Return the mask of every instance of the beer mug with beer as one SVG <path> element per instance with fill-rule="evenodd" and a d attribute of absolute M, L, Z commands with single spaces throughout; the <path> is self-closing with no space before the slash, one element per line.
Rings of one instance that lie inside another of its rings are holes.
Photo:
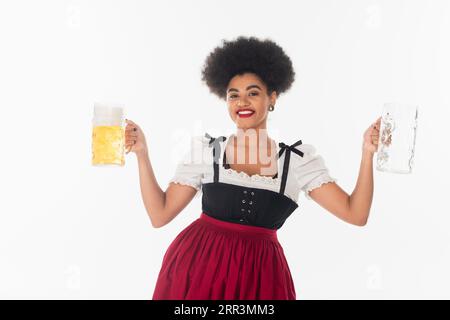
<path fill-rule="evenodd" d="M 125 162 L 124 149 L 125 136 L 124 121 L 124 106 L 116 104 L 94 103 L 94 112 L 92 124 L 92 165 L 97 166 L 124 166 Z"/>

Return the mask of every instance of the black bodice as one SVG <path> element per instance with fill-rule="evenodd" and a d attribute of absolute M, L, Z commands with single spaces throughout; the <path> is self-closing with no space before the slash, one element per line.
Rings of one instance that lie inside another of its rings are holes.
<path fill-rule="evenodd" d="M 283 153 L 286 152 L 283 165 L 280 187 L 278 192 L 266 189 L 248 187 L 227 183 L 219 182 L 219 159 L 221 152 L 220 142 L 224 141 L 227 139 L 224 135 L 214 139 L 207 132 L 206 137 L 210 139 L 209 146 L 212 147 L 213 156 L 214 176 L 213 182 L 202 184 L 202 211 L 206 214 L 217 219 L 230 222 L 262 227 L 273 229 L 279 229 L 298 206 L 296 202 L 284 194 L 291 152 L 303 157 L 303 153 L 294 147 L 302 144 L 301 139 L 292 145 L 285 145 L 283 142 L 279 143 L 280 150 L 277 156 L 280 158 Z M 229 168 L 224 154 L 224 159 L 223 163 L 225 168 Z M 278 174 L 272 178 L 276 178 Z"/>

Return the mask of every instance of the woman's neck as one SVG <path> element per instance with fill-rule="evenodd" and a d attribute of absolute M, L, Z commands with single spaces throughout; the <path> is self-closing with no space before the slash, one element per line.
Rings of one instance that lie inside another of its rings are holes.
<path fill-rule="evenodd" d="M 266 128 L 258 129 L 250 128 L 252 129 L 238 129 L 236 133 L 233 134 L 233 142 L 232 140 L 234 146 L 240 149 L 251 150 L 261 150 L 270 149 L 270 144 L 275 141 L 269 137 Z"/>

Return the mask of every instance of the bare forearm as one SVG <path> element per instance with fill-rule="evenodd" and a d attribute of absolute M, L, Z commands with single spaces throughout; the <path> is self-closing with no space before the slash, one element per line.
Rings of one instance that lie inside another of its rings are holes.
<path fill-rule="evenodd" d="M 373 153 L 363 150 L 361 160 L 359 173 L 356 185 L 354 190 L 350 196 L 350 211 L 352 215 L 352 219 L 358 224 L 364 225 L 367 221 L 369 216 L 373 195 L 374 184 L 373 179 Z"/>
<path fill-rule="evenodd" d="M 153 225 L 157 225 L 161 219 L 163 214 L 165 203 L 165 193 L 158 184 L 151 165 L 150 159 L 147 152 L 137 153 L 138 166 L 139 168 L 139 175 L 141 194 L 143 201 L 144 205 Z"/>

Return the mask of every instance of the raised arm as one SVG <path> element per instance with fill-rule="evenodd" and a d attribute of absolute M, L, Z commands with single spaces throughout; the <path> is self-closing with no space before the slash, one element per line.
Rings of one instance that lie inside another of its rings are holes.
<path fill-rule="evenodd" d="M 348 223 L 359 226 L 365 226 L 368 220 L 373 196 L 373 168 L 372 161 L 373 155 L 363 152 L 358 179 L 355 188 L 351 195 L 347 194 L 336 182 L 324 183 L 321 187 L 316 188 L 309 192 L 309 196 L 316 202 L 328 211 Z"/>
<path fill-rule="evenodd" d="M 348 195 L 336 182 L 327 183 L 318 188 L 313 189 L 309 192 L 309 196 L 321 206 L 341 219 L 349 223 L 360 226 L 366 225 L 370 212 L 373 196 L 374 185 L 373 176 L 373 158 L 378 146 L 378 135 L 381 118 L 378 118 L 376 122 L 374 123 L 365 131 L 363 140 L 362 155 L 357 182 L 352 194 Z"/>
<path fill-rule="evenodd" d="M 166 191 L 164 191 L 160 188 L 153 171 L 148 154 L 144 153 L 137 154 L 139 171 L 139 175 L 141 194 L 147 213 L 150 218 L 153 227 L 158 228 L 164 226 L 176 217 L 191 201 L 194 197 L 197 191 L 196 189 L 190 186 L 174 183 L 170 183 Z"/>
<path fill-rule="evenodd" d="M 173 219 L 186 207 L 196 194 L 197 190 L 193 187 L 185 185 L 170 183 L 166 191 L 162 190 L 157 181 L 150 161 L 148 150 L 144 134 L 140 127 L 132 121 L 127 119 L 127 125 L 125 131 L 125 144 L 127 148 L 127 153 L 132 152 L 136 154 L 138 162 L 140 187 L 142 197 L 144 205 L 153 227 L 158 228 L 164 226 Z"/>

